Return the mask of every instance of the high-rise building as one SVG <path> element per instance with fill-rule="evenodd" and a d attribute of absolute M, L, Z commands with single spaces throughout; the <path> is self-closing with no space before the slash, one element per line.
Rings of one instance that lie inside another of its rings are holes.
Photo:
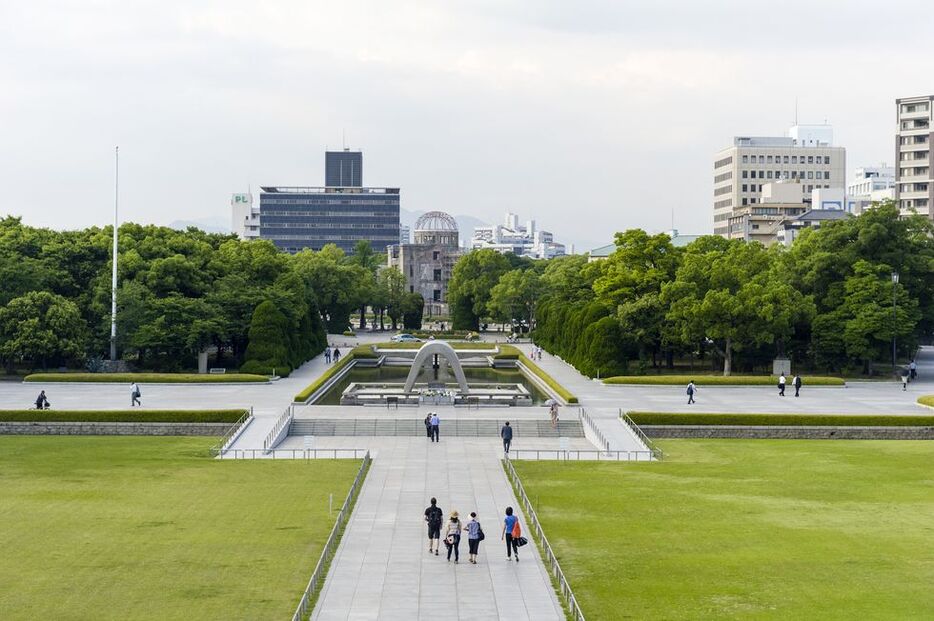
<path fill-rule="evenodd" d="M 934 96 L 924 96 L 897 99 L 896 170 L 895 198 L 902 214 L 907 214 L 915 211 L 930 218 L 934 216 L 934 169 L 931 162 L 934 157 L 934 132 L 932 128 L 934 117 Z"/>
<path fill-rule="evenodd" d="M 744 231 L 730 231 L 730 221 L 739 222 L 735 217 L 749 211 L 744 208 L 761 203 L 763 188 L 766 184 L 784 181 L 792 182 L 799 192 L 801 202 L 808 203 L 814 188 L 844 188 L 846 164 L 844 147 L 833 147 L 833 129 L 827 125 L 795 125 L 786 137 L 735 137 L 732 145 L 716 154 L 714 161 L 714 233 L 727 237 L 744 235 Z"/>
<path fill-rule="evenodd" d="M 326 151 L 325 156 L 325 186 L 330 187 L 362 187 L 362 151 L 351 151 L 345 148 L 341 151 Z"/>

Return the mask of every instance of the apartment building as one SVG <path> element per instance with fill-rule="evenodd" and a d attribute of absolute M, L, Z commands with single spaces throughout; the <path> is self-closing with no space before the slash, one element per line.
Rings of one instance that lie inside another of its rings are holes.
<path fill-rule="evenodd" d="M 808 203 L 814 188 L 844 188 L 846 164 L 844 147 L 833 147 L 833 131 L 830 125 L 794 125 L 786 137 L 735 137 L 731 146 L 720 151 L 714 158 L 714 234 L 731 237 L 731 218 L 735 227 L 741 220 L 734 217 L 752 213 L 747 208 L 762 202 L 763 189 L 766 184 L 784 181 L 793 183 L 799 193 L 799 202 Z"/>
<path fill-rule="evenodd" d="M 930 218 L 934 217 L 934 178 L 932 164 L 934 136 L 932 129 L 934 118 L 934 96 L 925 96 L 897 99 L 896 168 L 895 198 L 902 214 L 907 214 L 915 211 Z"/>

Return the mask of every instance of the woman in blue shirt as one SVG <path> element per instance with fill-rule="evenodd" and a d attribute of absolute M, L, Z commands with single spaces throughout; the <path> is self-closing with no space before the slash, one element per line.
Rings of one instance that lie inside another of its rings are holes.
<path fill-rule="evenodd" d="M 507 507 L 505 511 L 505 516 L 501 540 L 505 539 L 507 555 L 507 560 L 512 560 L 513 554 L 517 563 L 519 561 L 518 552 L 518 543 L 513 537 L 513 533 L 519 518 L 513 516 L 513 507 Z"/>

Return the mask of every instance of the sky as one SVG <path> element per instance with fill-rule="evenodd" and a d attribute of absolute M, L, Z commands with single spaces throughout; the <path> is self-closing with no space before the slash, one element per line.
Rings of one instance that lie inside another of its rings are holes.
<path fill-rule="evenodd" d="M 441 210 L 499 223 L 508 209 L 582 250 L 608 243 L 614 232 L 637 227 L 656 233 L 674 227 L 689 235 L 712 232 L 712 156 L 739 135 L 784 135 L 797 114 L 801 123 L 832 123 L 836 144 L 847 148 L 847 169 L 893 161 L 896 97 L 934 94 L 934 17 L 928 2 L 832 0 L 768 3 L 744 1 L 476 0 L 465 2 L 389 0 L 202 0 L 3 0 L 0 4 L 0 183 L 5 201 L 0 213 L 21 216 L 27 224 L 66 229 L 108 224 L 113 219 L 114 145 L 120 145 L 120 219 L 165 224 L 180 219 L 229 219 L 230 194 L 265 185 L 321 185 L 325 150 L 346 145 L 364 150 L 364 184 L 402 188 L 402 207 L 411 211 Z"/>

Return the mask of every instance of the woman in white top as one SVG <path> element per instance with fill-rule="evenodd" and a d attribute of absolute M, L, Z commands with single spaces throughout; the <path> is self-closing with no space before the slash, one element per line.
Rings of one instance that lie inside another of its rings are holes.
<path fill-rule="evenodd" d="M 457 511 L 452 511 L 450 515 L 450 519 L 447 525 L 445 536 L 445 542 L 447 546 L 447 559 L 450 563 L 452 550 L 454 553 L 454 561 L 456 565 L 459 561 L 459 546 L 461 535 L 462 525 L 459 519 L 459 515 Z"/>

